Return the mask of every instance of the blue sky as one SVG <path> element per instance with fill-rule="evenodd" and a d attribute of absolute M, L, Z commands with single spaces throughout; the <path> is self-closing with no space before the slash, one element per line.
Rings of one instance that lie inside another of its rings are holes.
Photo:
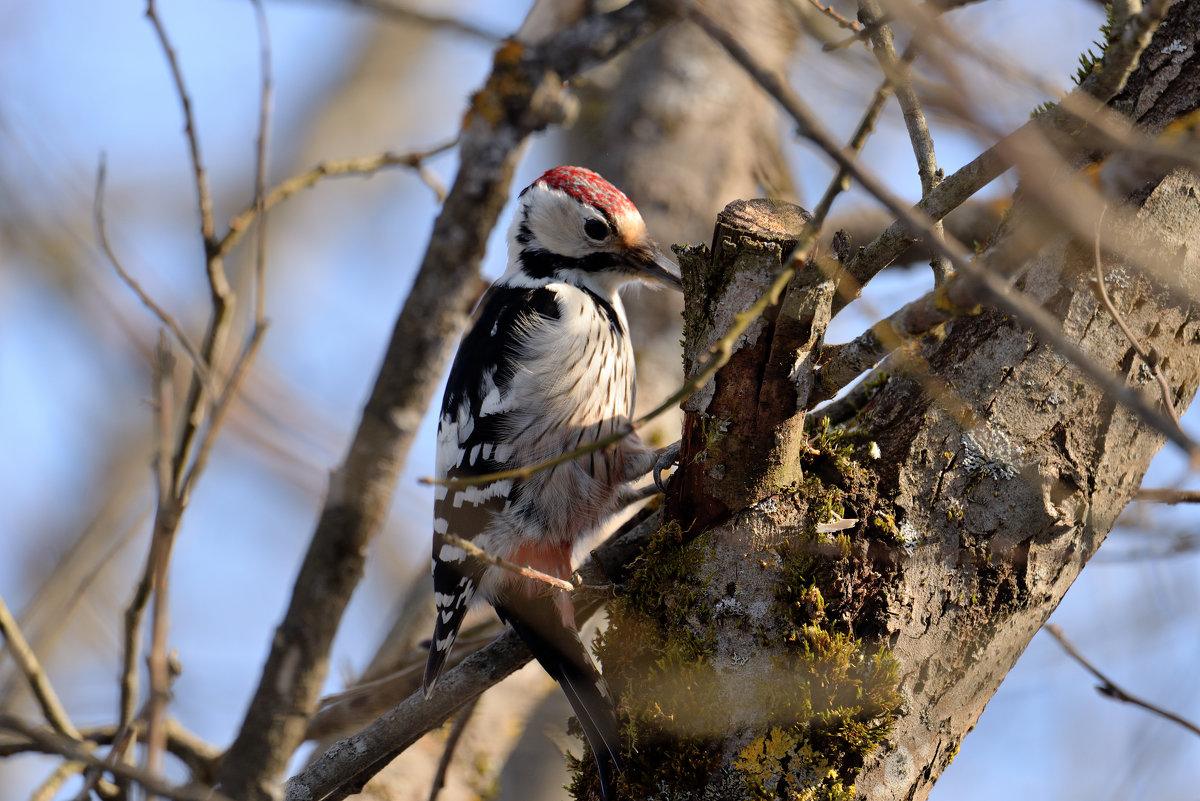
<path fill-rule="evenodd" d="M 97 251 L 89 213 L 98 158 L 108 160 L 108 232 L 126 265 L 158 300 L 198 331 L 204 287 L 190 170 L 177 99 L 140 1 L 0 0 L 0 219 L 17 221 L 0 244 L 53 233 L 38 247 L 0 250 L 0 454 L 0 584 L 0 594 L 19 611 L 110 490 L 103 481 L 122 445 L 147 435 L 149 383 L 136 343 L 151 339 L 155 322 L 118 282 Z M 272 242 L 267 308 L 272 325 L 259 365 L 287 409 L 247 415 L 246 429 L 282 447 L 273 453 L 227 436 L 218 448 L 181 529 L 173 571 L 174 635 L 185 666 L 174 710 L 184 724 L 215 743 L 228 743 L 238 722 L 319 507 L 325 475 L 341 458 L 425 243 L 436 209 L 430 191 L 405 172 L 327 182 L 291 202 L 290 239 Z M 1193 797 L 1200 747 L 1158 720 L 1095 696 L 1089 678 L 1044 634 L 1038 634 L 931 795 L 933 799 Z M 1100 558 L 1086 569 L 1054 617 L 1082 649 L 1130 689 L 1200 719 L 1197 556 L 1132 563 Z M 232 0 L 162 0 L 161 9 L 190 87 L 221 222 L 236 212 L 250 195 L 259 57 L 249 3 Z M 347 76 L 376 19 L 333 2 L 268 2 L 276 78 L 272 177 L 278 181 L 323 141 L 306 128 L 314 108 Z M 339 670 L 363 666 L 389 619 L 397 580 L 423 565 L 431 499 L 415 478 L 432 470 L 432 428 L 428 422 L 400 482 L 390 518 L 337 642 L 330 690 L 339 688 Z M 425 147 L 453 135 L 469 92 L 481 82 L 490 62 L 489 46 L 461 36 L 441 36 L 414 58 L 428 82 L 397 89 L 394 134 L 320 152 L 321 159 Z M 1090 2 L 995 1 L 957 11 L 964 27 L 1016 50 L 1028 71 L 1064 87 L 1078 55 L 1095 37 L 1099 14 Z M 143 559 L 145 523 L 137 520 L 152 504 L 148 466 L 144 491 L 123 519 L 133 538 L 110 570 L 111 604 L 81 608 L 71 632 L 86 630 L 87 661 L 49 664 L 71 712 L 83 724 L 108 721 L 115 706 L 116 609 L 126 602 L 127 576 Z M 918 190 L 906 136 L 892 115 L 865 151 L 893 188 L 912 198 Z M 830 338 L 849 337 L 923 290 L 903 274 L 874 284 L 859 314 L 839 320 Z M 843 106 L 839 92 L 857 74 L 837 66 L 801 90 L 840 133 L 852 129 L 859 108 Z M 484 14 L 465 1 L 447 7 L 500 34 L 514 29 L 527 3 L 496 3 Z M 0 801 L 24 797 L 45 769 L 44 762 L 0 762 Z M 829 178 L 828 166 L 809 148 L 791 151 L 809 205 Z M 965 135 L 942 131 L 934 118 L 941 163 L 949 172 L 975 155 L 979 146 Z M 1040 96 L 1002 93 L 1003 81 L 993 76 L 996 120 L 1017 125 Z M 552 137 L 533 144 L 515 180 L 521 186 L 555 160 Z M 1146 485 L 1170 485 L 1186 474 L 1177 454 L 1163 452 Z M 452 153 L 432 165 L 447 182 L 457 164 Z M 486 271 L 498 275 L 501 249 L 494 239 Z M 1158 523 L 1196 526 L 1184 509 Z M 61 267 L 69 257 L 88 266 L 80 272 Z M 1116 534 L 1104 553 L 1134 536 Z"/>

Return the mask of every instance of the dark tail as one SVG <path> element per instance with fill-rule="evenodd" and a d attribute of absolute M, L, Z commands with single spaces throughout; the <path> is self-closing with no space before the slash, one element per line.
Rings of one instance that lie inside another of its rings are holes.
<path fill-rule="evenodd" d="M 583 645 L 577 631 L 564 626 L 559 608 L 549 595 L 534 598 L 506 599 L 504 605 L 495 607 L 500 617 L 511 625 L 549 675 L 558 682 L 574 711 L 597 762 L 601 799 L 611 801 L 616 777 L 622 770 L 620 758 L 620 736 L 614 707 L 604 682 Z"/>

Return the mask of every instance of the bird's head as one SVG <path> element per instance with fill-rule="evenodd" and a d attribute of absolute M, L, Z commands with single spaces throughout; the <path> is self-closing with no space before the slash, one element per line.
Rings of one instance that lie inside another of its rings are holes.
<path fill-rule="evenodd" d="M 547 171 L 521 193 L 515 218 L 509 233 L 510 263 L 505 277 L 511 283 L 561 281 L 600 288 L 611 294 L 625 282 L 638 281 L 681 288 L 677 268 L 648 236 L 645 224 L 638 210 L 624 194 L 595 172 L 581 167 L 559 166 Z"/>

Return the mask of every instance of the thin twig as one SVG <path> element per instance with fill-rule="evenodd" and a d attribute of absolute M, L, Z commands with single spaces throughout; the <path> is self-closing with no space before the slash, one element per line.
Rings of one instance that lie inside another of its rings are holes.
<path fill-rule="evenodd" d="M 198 136 L 192 111 L 191 101 L 176 54 L 162 22 L 157 13 L 156 0 L 147 0 L 145 15 L 151 24 L 167 60 L 182 108 L 185 125 L 185 134 L 189 149 L 197 195 L 197 201 L 201 216 L 201 229 L 207 253 L 215 236 L 215 226 L 211 193 L 208 186 L 207 175 L 201 154 Z"/>
<path fill-rule="evenodd" d="M 849 19 L 835 10 L 830 6 L 822 4 L 819 0 L 809 0 L 810 4 L 821 13 L 838 24 L 842 28 L 852 31 L 857 35 L 861 34 L 863 30 L 863 26 L 859 23 Z"/>
<path fill-rule="evenodd" d="M 2 596 L 0 596 L 0 630 L 8 644 L 14 660 L 24 675 L 46 719 L 57 732 L 74 739 L 81 739 L 79 732 L 71 721 L 54 690 L 39 661 L 25 638 Z"/>
<path fill-rule="evenodd" d="M 168 751 L 182 763 L 190 772 L 193 780 L 205 783 L 213 783 L 215 768 L 222 751 L 217 747 L 200 739 L 180 726 L 174 719 L 167 719 Z M 101 746 L 111 745 L 115 750 L 126 735 L 118 726 L 110 724 L 84 728 L 79 731 L 83 741 Z M 6 734 L 0 736 L 0 758 L 22 753 L 59 753 L 53 750 L 47 750 L 40 741 Z M 144 731 L 144 722 L 138 720 L 134 727 L 135 734 Z M 92 768 L 103 771 L 103 767 Z"/>
<path fill-rule="evenodd" d="M 69 779 L 82 772 L 86 767 L 85 763 L 71 760 L 66 760 L 59 763 L 54 770 L 34 791 L 29 797 L 29 801 L 53 801 L 64 783 Z M 89 794 L 91 788 L 87 787 Z"/>
<path fill-rule="evenodd" d="M 1132 498 L 1137 501 L 1161 503 L 1171 505 L 1186 503 L 1200 503 L 1200 490 L 1181 490 L 1165 488 L 1144 488 L 1137 491 Z"/>
<path fill-rule="evenodd" d="M 254 196 L 254 205 L 259 225 L 256 230 L 255 257 L 255 325 L 261 327 L 265 318 L 265 268 L 266 236 L 265 193 L 273 86 L 270 32 L 262 0 L 250 0 L 254 10 L 260 46 L 260 70 L 261 74 L 259 128 L 256 144 L 256 162 Z"/>
<path fill-rule="evenodd" d="M 185 134 L 189 147 L 201 220 L 200 230 L 204 249 L 206 272 L 213 312 L 201 350 L 201 361 L 210 368 L 214 366 L 224 343 L 232 320 L 235 297 L 224 270 L 223 258 L 216 237 L 212 202 L 190 98 L 176 54 L 157 11 L 155 0 L 147 0 L 146 15 L 154 30 L 170 69 L 184 118 Z M 203 421 L 201 410 L 205 393 L 199 382 L 193 379 L 189 388 L 185 409 L 183 428 L 172 464 L 173 476 L 177 487 L 182 479 L 194 439 Z"/>
<path fill-rule="evenodd" d="M 859 0 L 860 16 L 871 30 L 872 50 L 885 76 L 893 82 L 897 99 L 899 103 L 916 159 L 923 199 L 928 197 L 941 181 L 942 177 L 937 165 L 934 145 L 923 110 L 912 83 L 909 67 L 919 51 L 917 41 L 910 42 L 903 59 L 897 54 L 890 26 L 883 21 L 884 13 L 878 0 Z M 935 252 L 931 260 L 936 285 L 943 285 L 950 274 L 950 266 L 945 256 Z M 945 234 L 942 220 L 935 220 L 930 227 L 930 236 L 940 239 Z"/>
<path fill-rule="evenodd" d="M 470 556 L 527 578 L 542 582 L 548 585 L 569 592 L 577 588 L 570 582 L 527 566 L 522 566 L 488 552 L 470 541 L 449 533 L 439 535 L 446 543 L 462 549 L 467 552 Z"/>
<path fill-rule="evenodd" d="M 161 773 L 166 741 L 164 718 L 169 696 L 170 677 L 168 664 L 167 641 L 169 623 L 168 606 L 168 566 L 178 519 L 178 507 L 171 470 L 171 452 L 174 415 L 174 359 L 164 334 L 160 333 L 153 374 L 157 448 L 155 462 L 158 496 L 153 539 L 146 571 L 152 575 L 153 601 L 151 609 L 151 641 L 147 660 L 150 694 L 147 704 L 146 765 L 148 770 L 156 775 Z"/>
<path fill-rule="evenodd" d="M 1124 334 L 1139 357 L 1150 369 L 1159 386 L 1165 408 L 1177 427 L 1181 425 L 1178 413 L 1173 402 L 1171 388 L 1161 369 L 1161 360 L 1156 350 L 1152 349 L 1148 350 L 1144 347 L 1126 323 L 1108 295 L 1101 260 L 1101 231 L 1107 206 L 1102 208 L 1096 224 L 1096 234 L 1094 240 L 1094 266 L 1099 293 L 1103 304 Z"/>
<path fill-rule="evenodd" d="M 1044 628 L 1057 639 L 1065 651 L 1101 683 L 1096 688 L 1098 692 L 1117 701 L 1134 705 L 1160 716 L 1200 736 L 1200 727 L 1176 714 L 1130 694 L 1118 686 L 1089 662 L 1073 645 L 1065 636 L 1059 626 L 1048 623 Z"/>
<path fill-rule="evenodd" d="M 245 378 L 248 368 L 253 361 L 261 345 L 269 324 L 265 322 L 261 325 L 256 325 L 240 355 L 221 393 L 212 406 L 209 425 L 196 451 L 195 457 L 179 487 L 179 498 L 182 505 L 186 506 L 196 482 L 206 466 L 209 455 L 228 412 Z"/>
<path fill-rule="evenodd" d="M 874 130 L 876 122 L 886 103 L 887 99 L 893 93 L 893 85 L 890 78 L 885 77 L 884 81 L 877 87 L 868 106 L 861 117 L 858 125 L 846 147 L 849 152 L 859 153 L 867 138 Z M 849 174 L 840 168 L 812 212 L 814 227 L 821 228 L 836 197 L 850 188 Z"/>
<path fill-rule="evenodd" d="M 503 38 L 497 34 L 472 24 L 462 19 L 429 13 L 407 6 L 396 5 L 385 0 L 345 0 L 349 5 L 362 7 L 383 16 L 390 17 L 402 22 L 440 29 L 468 36 L 488 44 L 497 44 Z"/>
<path fill-rule="evenodd" d="M 37 744 L 42 751 L 63 756 L 70 760 L 81 762 L 115 776 L 140 784 L 147 792 L 178 801 L 231 801 L 228 796 L 208 786 L 194 784 L 175 786 L 145 771 L 121 762 L 110 764 L 88 752 L 84 743 L 47 730 L 30 726 L 14 716 L 0 713 L 0 728 L 17 733 Z"/>
<path fill-rule="evenodd" d="M 124 267 L 118 258 L 108 238 L 105 219 L 104 202 L 106 179 L 106 159 L 102 156 L 99 163 L 94 200 L 94 222 L 99 243 L 108 260 L 121 279 L 162 324 L 166 326 L 188 355 L 194 369 L 209 392 L 214 392 L 215 385 L 208 367 L 195 346 L 172 315 L 154 301 L 149 295 Z"/>
<path fill-rule="evenodd" d="M 449 766 L 457 746 L 471 719 L 479 701 L 479 696 L 475 696 L 459 713 L 449 733 L 432 782 L 429 801 L 436 801 L 445 784 L 445 780 Z"/>
<path fill-rule="evenodd" d="M 369 177 L 381 169 L 397 166 L 413 168 L 434 193 L 440 203 L 445 199 L 446 190 L 426 168 L 424 162 L 451 149 L 458 144 L 458 136 L 426 150 L 406 153 L 387 152 L 363 157 L 323 161 L 306 171 L 287 179 L 266 193 L 262 203 L 262 212 L 266 211 L 295 194 L 327 177 L 348 176 Z M 258 217 L 260 213 L 257 202 L 231 219 L 229 230 L 217 245 L 217 254 L 227 256 L 238 243 Z"/>

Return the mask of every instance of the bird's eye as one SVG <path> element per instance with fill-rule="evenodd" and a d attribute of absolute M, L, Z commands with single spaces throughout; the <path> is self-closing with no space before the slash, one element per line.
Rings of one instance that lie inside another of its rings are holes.
<path fill-rule="evenodd" d="M 588 218 L 584 224 L 584 233 L 591 239 L 595 241 L 602 241 L 609 235 L 610 231 L 608 225 L 599 219 L 593 218 Z"/>

